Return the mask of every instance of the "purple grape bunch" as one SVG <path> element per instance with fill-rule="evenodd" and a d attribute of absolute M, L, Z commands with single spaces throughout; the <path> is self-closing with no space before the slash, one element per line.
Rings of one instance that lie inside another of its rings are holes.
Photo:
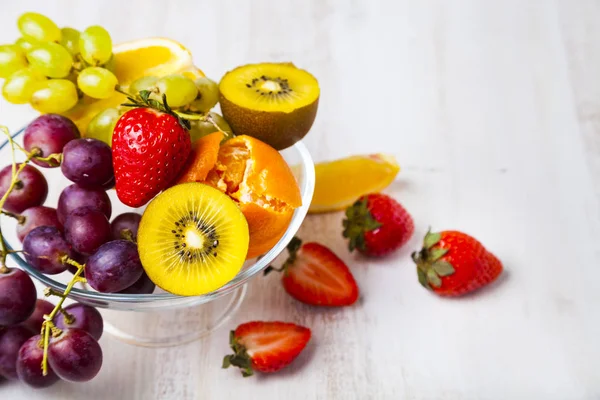
<path fill-rule="evenodd" d="M 60 168 L 63 175 L 74 183 L 63 189 L 55 208 L 44 205 L 48 192 L 48 183 L 40 170 L 32 165 L 17 165 L 19 175 L 13 180 L 13 166 L 9 165 L 0 170 L 0 198 L 10 190 L 5 202 L 0 204 L 4 215 L 17 219 L 17 237 L 23 244 L 23 256 L 31 267 L 44 274 L 57 274 L 68 270 L 79 276 L 85 276 L 90 286 L 99 292 L 133 294 L 148 294 L 154 292 L 155 286 L 145 273 L 140 262 L 136 241 L 137 232 L 141 216 L 135 213 L 127 213 L 117 216 L 111 224 L 112 205 L 106 191 L 115 186 L 111 147 L 97 140 L 82 138 L 75 124 L 66 117 L 48 113 L 35 119 L 25 130 L 23 140 L 25 150 L 30 153 L 31 162 L 42 168 Z M 88 381 L 96 376 L 102 366 L 102 351 L 98 342 L 103 332 L 103 318 L 93 306 L 77 303 L 62 307 L 67 294 L 49 293 L 60 297 L 57 305 L 37 298 L 36 288 L 29 276 L 23 270 L 7 268 L 0 262 L 0 379 L 19 380 L 34 388 L 48 387 L 61 380 L 76 382 Z M 48 335 L 48 360 L 44 363 L 44 335 Z"/>

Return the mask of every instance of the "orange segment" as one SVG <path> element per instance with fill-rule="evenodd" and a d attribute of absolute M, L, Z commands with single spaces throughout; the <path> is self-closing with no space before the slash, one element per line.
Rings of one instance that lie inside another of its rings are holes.
<path fill-rule="evenodd" d="M 216 132 L 198 139 L 195 143 L 190 157 L 186 166 L 178 179 L 177 183 L 196 182 L 202 182 L 206 179 L 209 172 L 214 166 L 217 161 L 221 141 L 223 138 L 223 132 Z"/>
<path fill-rule="evenodd" d="M 221 190 L 237 201 L 248 222 L 250 234 L 250 242 L 248 258 L 253 258 L 269 250 L 284 234 L 292 217 L 294 210 L 302 204 L 300 190 L 291 169 L 278 151 L 266 144 L 252 137 L 243 135 L 231 139 L 222 145 L 214 168 L 209 172 L 206 183 Z"/>
<path fill-rule="evenodd" d="M 400 168 L 394 157 L 386 154 L 373 154 L 353 156 L 333 161 L 316 164 L 315 169 L 316 180 L 315 189 L 309 212 L 316 213 L 340 210 L 346 208 L 362 195 L 374 192 L 379 192 L 393 182 Z"/>

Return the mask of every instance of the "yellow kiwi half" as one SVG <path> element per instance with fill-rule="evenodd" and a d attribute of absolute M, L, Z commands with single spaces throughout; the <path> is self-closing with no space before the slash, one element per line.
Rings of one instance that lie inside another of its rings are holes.
<path fill-rule="evenodd" d="M 304 137 L 310 129 L 316 116 L 320 91 L 318 82 L 314 76 L 290 63 L 261 63 L 244 65 L 228 72 L 222 79 L 219 86 L 221 110 L 225 119 L 230 125 L 236 135 L 250 135 L 280 150 L 289 147 Z"/>
<path fill-rule="evenodd" d="M 187 183 L 172 187 L 159 195 L 149 204 L 142 217 L 137 237 L 140 259 L 149 278 L 159 287 L 171 293 L 184 296 L 201 295 L 216 290 L 233 279 L 242 268 L 248 251 L 249 239 L 248 225 L 244 216 L 234 201 L 220 191 L 209 186 L 199 183 Z"/>

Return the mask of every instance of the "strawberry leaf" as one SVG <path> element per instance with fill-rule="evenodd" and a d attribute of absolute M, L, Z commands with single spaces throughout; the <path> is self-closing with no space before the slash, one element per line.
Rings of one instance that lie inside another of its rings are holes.
<path fill-rule="evenodd" d="M 424 238 L 424 248 L 429 249 L 439 242 L 441 238 L 441 234 L 439 233 L 433 233 L 429 230 Z"/>
<path fill-rule="evenodd" d="M 433 270 L 437 273 L 438 276 L 443 277 L 447 276 L 452 275 L 455 271 L 454 267 L 448 262 L 443 260 L 437 260 L 432 266 Z"/>
<path fill-rule="evenodd" d="M 448 251 L 448 249 L 440 248 L 433 248 L 429 249 L 428 257 L 428 261 L 433 262 L 438 260 L 445 255 Z"/>
<path fill-rule="evenodd" d="M 430 288 L 426 273 L 420 268 L 417 268 L 418 279 L 420 284 L 424 287 L 428 289 L 430 289 Z"/>
<path fill-rule="evenodd" d="M 235 336 L 235 331 L 230 331 L 230 345 L 235 354 L 225 356 L 222 364 L 222 368 L 226 369 L 233 365 L 240 368 L 243 377 L 253 376 L 252 362 L 250 357 L 246 351 L 245 347 L 240 343 L 237 340 Z"/>
<path fill-rule="evenodd" d="M 352 253 L 353 249 L 366 250 L 364 234 L 379 228 L 383 224 L 374 219 L 368 207 L 368 201 L 366 197 L 356 201 L 352 206 L 348 207 L 345 213 L 346 217 L 343 221 L 343 228 L 344 226 L 343 236 L 349 239 L 349 249 Z"/>
<path fill-rule="evenodd" d="M 430 285 L 434 287 L 438 288 L 441 286 L 442 282 L 440 278 L 437 274 L 434 269 L 429 269 L 427 272 L 427 280 Z"/>
<path fill-rule="evenodd" d="M 222 368 L 225 369 L 229 368 L 231 365 L 231 361 L 232 355 L 228 355 L 224 357 L 222 365 Z"/>
<path fill-rule="evenodd" d="M 132 97 L 127 93 L 119 89 L 116 90 L 126 96 L 129 102 L 121 105 L 123 106 L 145 108 L 151 108 L 168 114 L 176 118 L 179 124 L 185 129 L 189 130 L 191 129 L 191 125 L 190 121 L 184 118 L 176 112 L 172 110 L 168 104 L 166 95 L 162 94 L 162 104 L 160 101 L 150 98 L 153 92 L 146 90 L 139 91 L 137 98 Z"/>

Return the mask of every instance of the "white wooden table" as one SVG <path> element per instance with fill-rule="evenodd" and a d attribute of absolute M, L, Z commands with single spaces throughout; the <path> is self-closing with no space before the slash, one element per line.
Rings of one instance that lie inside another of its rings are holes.
<path fill-rule="evenodd" d="M 0 384 L 1 399 L 261 399 L 600 399 L 600 81 L 600 2 L 589 0 L 377 0 L 115 1 L 1 1 L 0 42 L 11 42 L 17 38 L 16 19 L 24 10 L 38 10 L 64 25 L 82 28 L 96 23 L 107 27 L 116 42 L 151 36 L 167 36 L 190 47 L 197 65 L 217 80 L 229 68 L 251 61 L 290 60 L 314 73 L 320 81 L 322 93 L 317 121 L 306 141 L 316 161 L 354 154 L 384 151 L 395 154 L 404 169 L 389 190 L 413 214 L 418 230 L 408 246 L 387 259 L 376 261 L 348 254 L 341 233 L 341 213 L 307 218 L 300 236 L 330 245 L 351 267 L 363 295 L 357 307 L 337 310 L 315 310 L 297 303 L 284 292 L 276 277 L 254 279 L 240 313 L 217 334 L 187 346 L 165 349 L 140 349 L 103 337 L 105 363 L 99 377 L 87 384 L 62 384 L 37 392 L 15 383 Z M 440 299 L 420 288 L 409 255 L 429 226 L 464 230 L 474 235 L 503 260 L 507 273 L 497 285 L 460 301 Z M 227 347 L 228 330 L 250 319 L 297 321 L 313 329 L 314 340 L 293 366 L 276 375 L 243 379 L 237 372 L 219 368 Z M 0 121 L 15 130 L 36 115 L 32 110 L 0 101 Z"/>

